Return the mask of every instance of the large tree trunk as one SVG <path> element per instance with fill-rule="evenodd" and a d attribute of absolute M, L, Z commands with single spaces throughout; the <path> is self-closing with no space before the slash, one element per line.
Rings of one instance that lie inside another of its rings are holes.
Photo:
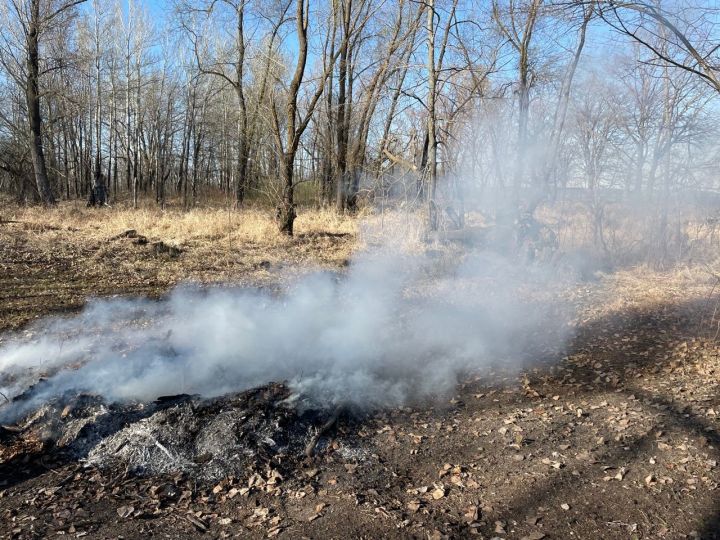
<path fill-rule="evenodd" d="M 294 187 L 293 183 L 294 163 L 294 154 L 287 152 L 283 155 L 282 162 L 282 170 L 283 192 L 281 204 L 277 211 L 277 216 L 279 231 L 289 236 L 293 236 L 294 230 L 294 222 L 296 215 L 294 200 Z"/>
<path fill-rule="evenodd" d="M 31 156 L 37 189 L 42 202 L 47 205 L 54 205 L 56 201 L 51 188 L 47 172 L 42 139 L 42 121 L 40 109 L 39 82 L 39 62 L 38 37 L 40 15 L 39 11 L 40 5 L 40 0 L 32 0 L 31 7 L 31 18 L 27 38 L 27 69 L 26 98 L 31 139 L 30 144 Z"/>

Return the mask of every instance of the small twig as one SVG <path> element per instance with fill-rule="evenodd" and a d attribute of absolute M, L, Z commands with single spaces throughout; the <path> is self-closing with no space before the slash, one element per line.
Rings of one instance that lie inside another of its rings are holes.
<path fill-rule="evenodd" d="M 197 518 L 191 514 L 189 514 L 181 517 L 193 525 L 202 532 L 206 532 L 208 529 L 207 525 L 201 520 Z"/>
<path fill-rule="evenodd" d="M 10 401 L 8 397 L 2 392 L 0 390 L 0 396 L 1 396 L 5 399 L 7 403 L 10 403 Z"/>
<path fill-rule="evenodd" d="M 344 411 L 344 406 L 338 406 L 332 415 L 320 428 L 310 440 L 306 446 L 305 451 L 305 455 L 308 457 L 312 457 L 315 449 L 321 437 L 337 424 L 339 418 Z"/>
<path fill-rule="evenodd" d="M 175 461 L 175 459 L 168 449 L 162 445 L 159 441 L 155 440 L 154 439 L 155 446 L 156 446 L 161 450 L 173 461 Z"/>

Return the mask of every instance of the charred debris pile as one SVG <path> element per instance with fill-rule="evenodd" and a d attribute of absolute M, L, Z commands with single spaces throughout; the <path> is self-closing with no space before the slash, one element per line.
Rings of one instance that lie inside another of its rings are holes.
<path fill-rule="evenodd" d="M 339 418 L 346 427 L 359 420 L 343 408 L 333 411 L 297 408 L 292 402 L 290 390 L 284 384 L 272 383 L 254 389 L 214 398 L 206 398 L 185 394 L 161 397 L 150 403 L 109 403 L 97 395 L 71 392 L 43 404 L 15 424 L 0 426 L 0 460 L 6 463 L 16 460 L 26 463 L 31 455 L 40 455 L 64 462 L 77 461 L 100 469 L 121 471 L 138 476 L 186 474 L 201 482 L 212 483 L 225 478 L 246 476 L 248 471 L 265 469 L 275 471 L 262 481 L 271 485 L 283 469 L 325 452 L 351 452 L 356 456 L 359 444 L 347 430 L 337 428 Z M 37 385 L 12 401 L 31 399 Z"/>

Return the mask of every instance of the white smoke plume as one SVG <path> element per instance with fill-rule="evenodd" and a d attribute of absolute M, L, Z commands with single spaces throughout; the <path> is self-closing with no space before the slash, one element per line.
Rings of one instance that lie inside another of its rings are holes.
<path fill-rule="evenodd" d="M 280 294 L 256 289 L 217 288 L 208 290 L 180 287 L 163 300 L 95 299 L 78 315 L 39 323 L 31 337 L 12 338 L 0 347 L 0 390 L 12 400 L 43 374 L 48 378 L 33 390 L 31 400 L 18 400 L 0 408 L 0 420 L 13 422 L 41 402 L 69 391 L 98 393 L 110 401 L 149 400 L 159 396 L 186 393 L 216 396 L 274 381 L 288 381 L 300 403 L 323 407 L 341 404 L 365 409 L 405 404 L 410 401 L 447 394 L 464 374 L 491 365 L 516 366 L 536 356 L 547 341 L 559 346 L 567 336 L 566 319 L 553 311 L 553 305 L 532 300 L 533 293 L 546 293 L 558 280 L 545 270 L 522 265 L 493 253 L 475 253 L 449 265 L 447 258 L 412 255 L 393 248 L 380 248 L 357 255 L 345 275 L 318 271 L 299 278 Z"/>

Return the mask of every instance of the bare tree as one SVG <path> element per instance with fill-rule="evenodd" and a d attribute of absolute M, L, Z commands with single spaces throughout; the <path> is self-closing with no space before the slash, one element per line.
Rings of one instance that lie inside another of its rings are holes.
<path fill-rule="evenodd" d="M 287 89 L 282 96 L 274 95 L 271 104 L 274 137 L 278 154 L 280 158 L 281 199 L 277 211 L 278 230 L 287 235 L 292 236 L 296 211 L 294 199 L 294 192 L 296 185 L 294 174 L 295 159 L 300 145 L 301 138 L 307 127 L 325 88 L 325 82 L 333 68 L 337 56 L 330 58 L 321 75 L 315 90 L 311 94 L 301 114 L 298 103 L 301 89 L 305 75 L 308 53 L 308 31 L 309 23 L 308 0 L 296 0 L 295 31 L 297 42 L 297 55 L 294 73 Z M 285 107 L 285 114 L 283 119 L 285 126 L 283 130 L 279 109 L 282 97 Z"/>
<path fill-rule="evenodd" d="M 102 42 L 107 29 L 104 23 L 105 15 L 103 7 L 98 0 L 92 0 L 92 28 L 91 33 L 92 50 L 91 54 L 95 83 L 94 95 L 95 105 L 94 109 L 95 149 L 92 183 L 88 199 L 88 205 L 104 206 L 107 202 L 107 187 L 103 173 L 102 158 L 103 125 L 102 118 L 103 111 L 102 106 L 103 82 L 102 78 L 104 53 Z"/>
<path fill-rule="evenodd" d="M 43 41 L 49 33 L 63 24 L 76 6 L 85 0 L 68 0 L 58 3 L 45 0 L 8 0 L 0 10 L 4 22 L 0 48 L 0 62 L 7 72 L 24 91 L 26 100 L 29 135 L 30 151 L 37 189 L 43 203 L 50 205 L 55 204 L 55 198 L 49 180 L 43 143 L 43 121 L 41 113 L 41 103 L 42 91 L 40 83 L 41 67 L 47 68 L 41 55 L 42 51 Z"/>
<path fill-rule="evenodd" d="M 560 91 L 554 113 L 546 158 L 543 168 L 543 181 L 536 197 L 531 206 L 533 210 L 550 191 L 550 178 L 557 162 L 566 121 L 568 108 L 570 103 L 571 91 L 573 83 L 585 45 L 588 27 L 594 15 L 594 5 L 582 6 L 582 11 L 575 50 L 562 80 Z"/>
<path fill-rule="evenodd" d="M 497 0 L 493 0 L 493 16 L 502 34 L 517 53 L 517 77 L 518 115 L 517 158 L 515 169 L 513 187 L 515 200 L 519 199 L 521 187 L 525 174 L 530 97 L 530 91 L 533 83 L 532 76 L 531 45 L 543 0 L 529 0 L 525 3 L 517 4 L 514 0 L 510 0 L 504 11 Z"/>
<path fill-rule="evenodd" d="M 715 90 L 720 93 L 720 66 L 718 62 L 718 53 L 720 49 L 720 41 L 713 31 L 716 25 L 716 11 L 712 17 L 683 18 L 684 13 L 672 13 L 663 8 L 660 2 L 656 3 L 641 1 L 591 0 L 597 4 L 599 14 L 611 27 L 628 36 L 654 54 L 657 59 L 669 65 L 695 74 Z M 705 4 L 698 4 L 699 11 L 713 13 Z M 655 24 L 665 30 L 659 33 L 654 31 Z M 692 15 L 693 7 L 688 7 L 685 11 Z M 652 37 L 662 37 L 659 41 Z"/>
<path fill-rule="evenodd" d="M 433 231 L 437 230 L 438 225 L 437 206 L 435 201 L 437 181 L 437 149 L 436 126 L 436 100 L 437 68 L 435 58 L 435 25 L 436 13 L 434 0 L 429 0 L 427 7 L 427 70 L 428 76 L 427 119 L 428 153 L 427 171 L 428 183 L 428 188 L 427 192 L 428 204 L 429 228 Z"/>
<path fill-rule="evenodd" d="M 336 202 L 338 211 L 352 211 L 357 209 L 362 170 L 366 160 L 368 137 L 378 104 L 387 90 L 387 83 L 396 70 L 407 72 L 408 55 L 412 52 L 423 9 L 403 0 L 397 1 L 396 8 L 384 18 L 380 7 L 367 0 L 359 2 L 342 5 L 342 27 L 338 68 L 338 98 L 336 120 L 336 175 Z M 364 54 L 369 47 L 376 49 L 370 54 Z M 363 84 L 352 84 L 359 79 Z"/>

